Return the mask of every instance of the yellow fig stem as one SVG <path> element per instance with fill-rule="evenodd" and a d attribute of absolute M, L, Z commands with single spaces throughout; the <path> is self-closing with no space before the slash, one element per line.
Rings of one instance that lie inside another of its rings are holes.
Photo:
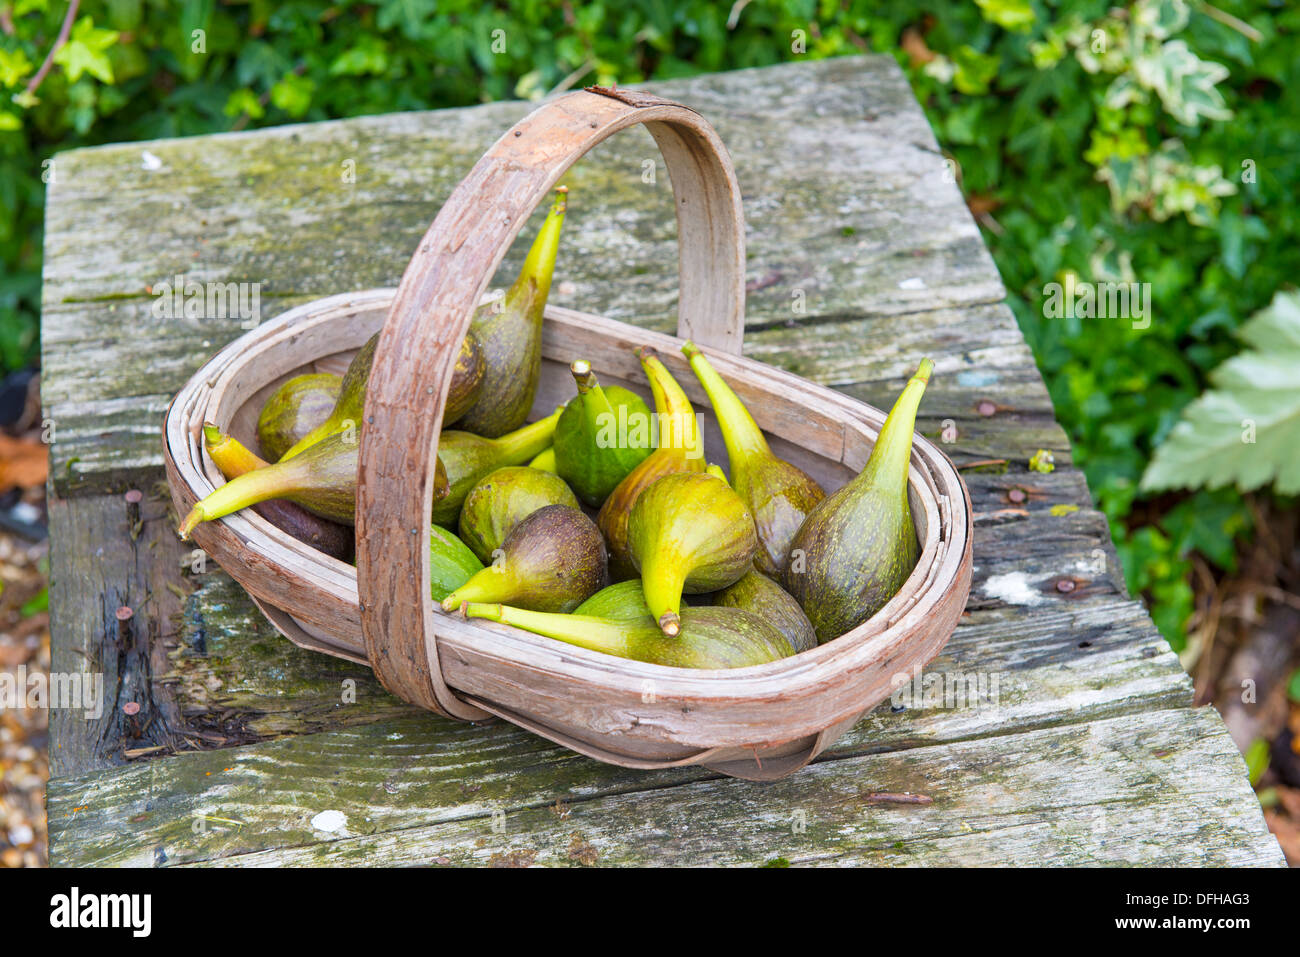
<path fill-rule="evenodd" d="M 621 657 L 629 657 L 629 646 L 626 623 L 590 616 L 530 611 L 502 604 L 468 603 L 463 609 L 467 617 L 483 619 L 510 625 L 577 646 Z"/>
<path fill-rule="evenodd" d="M 526 299 L 535 302 L 545 302 L 548 297 L 558 251 L 560 236 L 567 208 L 567 186 L 560 186 L 555 189 L 556 197 L 540 230 L 531 247 L 518 277 L 506 294 L 505 304 L 508 309 Z"/>
<path fill-rule="evenodd" d="M 901 485 L 906 499 L 906 486 L 907 465 L 912 445 L 916 418 L 921 400 L 934 368 L 933 361 L 925 357 L 892 408 L 883 425 L 869 459 L 859 476 L 853 482 L 872 482 L 882 471 L 904 476 Z"/>
<path fill-rule="evenodd" d="M 695 470 L 703 471 L 705 463 L 702 436 L 694 411 L 689 399 L 653 349 L 647 346 L 642 346 L 635 350 L 651 385 L 659 434 L 656 448 L 672 450 L 691 462 Z"/>
<path fill-rule="evenodd" d="M 501 600 L 508 593 L 509 577 L 503 566 L 494 564 L 488 566 L 477 572 L 462 585 L 446 596 L 441 605 L 444 611 L 453 612 L 466 603 L 488 603 Z"/>
<path fill-rule="evenodd" d="M 656 549 L 641 565 L 643 592 L 647 606 L 661 629 L 666 635 L 675 636 L 680 630 L 681 599 L 686 577 L 686 573 L 679 558 L 668 550 Z"/>
<path fill-rule="evenodd" d="M 552 445 L 540 453 L 529 462 L 528 467 L 552 473 L 557 473 L 557 466 L 554 448 Z"/>
<path fill-rule="evenodd" d="M 226 479 L 232 479 L 270 464 L 253 453 L 231 436 L 222 433 L 217 426 L 205 422 L 203 429 L 205 448 L 209 456 Z"/>
<path fill-rule="evenodd" d="M 734 473 L 745 461 L 756 456 L 771 456 L 770 448 L 759 427 L 739 398 L 725 381 L 712 367 L 700 349 L 690 340 L 683 345 L 682 350 L 709 398 L 720 426 Z"/>
<path fill-rule="evenodd" d="M 304 477 L 297 468 L 278 467 L 258 469 L 235 478 L 215 490 L 195 505 L 180 526 L 177 532 L 182 540 L 187 540 L 194 527 L 203 522 L 218 519 L 252 505 L 274 498 L 280 498 L 302 486 Z"/>

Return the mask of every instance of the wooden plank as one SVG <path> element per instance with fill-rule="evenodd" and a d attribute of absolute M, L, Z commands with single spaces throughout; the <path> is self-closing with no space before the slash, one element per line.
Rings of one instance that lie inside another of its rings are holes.
<path fill-rule="evenodd" d="M 218 567 L 176 539 L 174 514 L 155 486 L 142 500 L 134 538 L 127 504 L 120 495 L 51 500 L 51 576 L 52 670 L 58 673 L 103 675 L 107 701 L 100 715 L 88 719 L 82 710 L 56 709 L 51 712 L 52 770 L 58 776 L 123 764 L 136 752 L 153 759 L 177 750 L 212 748 L 419 713 L 383 690 L 368 668 L 301 650 L 277 634 L 243 591 Z M 118 640 L 116 610 L 125 604 L 135 612 L 124 640 Z M 129 701 L 141 706 L 133 717 L 121 710 Z"/>
<path fill-rule="evenodd" d="M 179 745 L 173 733 L 181 722 L 172 701 L 154 696 L 153 676 L 166 669 L 166 649 L 181 609 L 180 596 L 171 589 L 179 587 L 181 561 L 188 553 L 170 529 L 169 506 L 155 494 L 144 495 L 136 513 L 121 496 L 97 496 L 73 502 L 54 497 L 48 502 L 51 549 L 50 561 L 51 671 L 56 674 L 102 675 L 104 700 L 97 716 L 81 710 L 51 709 L 51 774 L 58 775 L 124 763 L 124 748 L 172 748 Z M 129 607 L 134 615 L 119 631 L 118 608 Z M 137 714 L 128 715 L 123 707 L 138 706 Z"/>
<path fill-rule="evenodd" d="M 101 147 L 59 154 L 47 204 L 43 301 L 43 385 L 46 414 L 56 425 L 51 467 L 59 494 L 120 490 L 160 463 L 156 421 L 167 400 L 207 357 L 242 331 L 240 317 L 158 318 L 149 290 L 180 275 L 199 282 L 257 282 L 264 319 L 304 299 L 397 282 L 414 245 L 445 197 L 486 147 L 531 105 L 501 102 L 468 109 L 371 117 L 243 133 Z M 921 113 L 900 71 L 889 57 L 860 57 L 655 83 L 653 91 L 697 107 L 716 125 L 738 165 L 749 226 L 749 322 L 756 328 L 787 322 L 888 315 L 993 302 L 1003 297 L 1001 283 Z M 675 327 L 676 255 L 668 178 L 648 133 L 634 129 L 603 144 L 569 176 L 572 201 L 551 301 L 666 331 Z M 516 272 L 532 228 L 507 258 L 502 275 Z M 810 181 L 806 164 L 815 143 L 820 174 Z M 163 166 L 146 170 L 140 157 L 147 148 Z M 657 163 L 654 183 L 642 181 L 647 161 Z M 1000 335 L 1016 332 L 1009 314 L 1002 314 Z M 755 111 L 756 96 L 774 106 Z M 355 183 L 340 175 L 354 167 Z"/>
<path fill-rule="evenodd" d="M 698 769 L 646 774 L 596 764 L 506 725 L 475 728 L 426 715 L 201 754 L 182 754 L 105 775 L 84 774 L 51 783 L 50 819 L 62 818 L 55 854 L 63 863 L 120 861 L 183 831 L 189 818 L 216 802 L 226 810 L 210 813 L 246 822 L 239 832 L 212 831 L 210 842 L 167 850 L 169 860 L 232 853 L 310 838 L 285 822 L 291 804 L 371 818 L 376 827 L 409 827 L 438 820 L 463 802 L 461 784 L 486 778 L 502 789 L 496 798 L 490 789 L 478 798 L 489 803 L 511 796 L 520 806 L 553 801 L 575 788 L 589 794 L 642 789 L 709 775 Z M 994 609 L 971 616 L 920 681 L 867 716 L 831 750 L 837 756 L 935 745 L 1191 705 L 1191 684 L 1137 602 L 1099 599 L 1030 615 L 1007 616 Z M 385 781 L 398 774 L 404 782 L 400 792 L 371 793 L 374 780 Z M 138 819 L 140 798 L 159 809 L 147 825 Z"/>
<path fill-rule="evenodd" d="M 186 755 L 89 778 L 63 780 L 51 791 L 50 826 L 59 865 L 236 865 L 609 864 L 1015 864 L 1282 865 L 1282 858 L 1247 784 L 1240 757 L 1214 711 L 1176 708 L 897 750 L 864 747 L 861 735 L 794 777 L 763 785 L 710 775 L 697 769 L 637 773 L 591 763 L 514 729 L 455 726 L 428 733 L 438 719 L 409 720 L 213 753 Z M 923 794 L 933 803 L 897 805 L 872 801 L 872 792 Z"/>

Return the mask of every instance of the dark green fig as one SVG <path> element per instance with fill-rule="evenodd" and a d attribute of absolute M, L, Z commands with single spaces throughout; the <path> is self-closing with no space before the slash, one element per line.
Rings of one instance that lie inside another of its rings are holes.
<path fill-rule="evenodd" d="M 345 525 L 323 519 L 291 501 L 272 499 L 255 505 L 254 510 L 273 525 L 297 539 L 341 561 L 351 561 L 354 548 L 353 530 Z M 203 430 L 207 452 L 227 480 L 270 465 L 230 436 L 223 435 L 218 428 L 206 423 Z"/>
<path fill-rule="evenodd" d="M 364 344 L 351 361 L 342 379 L 338 398 L 327 418 L 287 450 L 279 461 L 284 462 L 293 458 L 328 436 L 347 430 L 354 446 L 362 418 L 366 389 L 379 334 L 377 332 Z"/>
<path fill-rule="evenodd" d="M 460 424 L 462 429 L 490 438 L 499 437 L 523 424 L 533 404 L 540 377 L 541 341 L 543 314 L 549 293 L 566 207 L 567 187 L 557 187 L 555 200 L 527 256 L 520 274 L 505 295 L 503 302 L 487 304 L 476 311 L 471 327 L 487 364 L 479 399 L 464 416 Z"/>
<path fill-rule="evenodd" d="M 739 609 L 716 607 L 689 608 L 682 614 L 680 634 L 668 638 L 651 619 L 622 620 L 589 616 L 549 614 L 496 604 L 467 604 L 466 616 L 504 623 L 573 645 L 624 658 L 673 667 L 708 669 L 728 669 L 762 664 L 788 657 L 795 652 L 784 635 L 758 617 Z"/>
<path fill-rule="evenodd" d="M 430 583 L 431 598 L 439 603 L 484 567 L 470 549 L 451 532 L 434 524 L 431 528 L 430 559 Z"/>
<path fill-rule="evenodd" d="M 754 518 L 760 546 L 754 566 L 766 576 L 780 576 L 791 541 L 808 514 L 826 496 L 821 486 L 802 470 L 774 455 L 761 431 L 743 404 L 694 343 L 687 341 L 682 350 L 709 397 L 727 448 L 731 474 L 730 484 L 745 502 Z"/>
<path fill-rule="evenodd" d="M 642 618 L 654 622 L 646 603 L 640 579 L 631 579 L 610 585 L 589 598 L 573 611 L 573 615 L 579 615 L 618 620 L 637 620 Z"/>
<path fill-rule="evenodd" d="M 317 516 L 339 524 L 355 525 L 356 476 L 358 460 L 358 445 L 354 435 L 335 433 L 308 447 L 299 455 L 242 474 L 215 490 L 195 505 L 178 530 L 181 538 L 186 539 L 197 524 L 223 517 L 241 509 L 271 500 L 286 500 L 297 504 Z M 440 457 L 435 466 L 435 498 L 445 496 L 449 489 Z"/>
<path fill-rule="evenodd" d="M 540 453 L 527 463 L 529 467 L 557 475 L 554 448 L 552 445 Z"/>
<path fill-rule="evenodd" d="M 328 419 L 341 391 L 342 377 L 327 373 L 315 373 L 296 376 L 283 383 L 266 401 L 259 416 L 257 427 L 258 441 L 263 455 L 272 462 L 279 460 L 285 452 Z"/>
<path fill-rule="evenodd" d="M 476 403 L 481 395 L 487 367 L 486 359 L 474 333 L 469 331 L 462 342 L 453 371 L 452 379 L 444 407 L 442 425 L 447 428 L 457 423 Z"/>
<path fill-rule="evenodd" d="M 341 381 L 337 400 L 322 421 L 285 451 L 279 461 L 292 458 L 330 434 L 349 431 L 354 437 L 362 421 L 367 386 L 378 338 L 377 332 L 367 341 L 353 358 Z M 453 424 L 476 402 L 481 390 L 486 368 L 484 356 L 472 331 L 462 340 L 444 410 L 443 427 Z"/>
<path fill-rule="evenodd" d="M 720 606 L 737 608 L 753 613 L 782 632 L 797 652 L 809 650 L 818 644 L 817 637 L 812 625 L 796 600 L 770 578 L 758 571 L 752 569 L 735 583 L 715 594 L 713 603 Z"/>
<path fill-rule="evenodd" d="M 587 360 L 576 360 L 569 366 L 580 393 L 568 402 L 557 425 L 554 442 L 556 470 L 586 504 L 599 508 L 630 471 L 651 453 L 651 421 L 650 410 L 639 396 L 619 386 L 601 387 Z"/>
<path fill-rule="evenodd" d="M 597 522 L 609 546 L 611 576 L 617 581 L 637 576 L 628 545 L 628 522 L 631 511 L 642 491 L 658 479 L 670 474 L 703 472 L 706 468 L 701 433 L 690 401 L 653 350 L 642 346 L 635 351 L 651 384 L 655 407 L 655 450 L 632 469 L 610 494 L 598 513 Z"/>
<path fill-rule="evenodd" d="M 812 511 L 792 541 L 782 583 L 803 609 L 823 644 L 867 620 L 896 594 L 913 570 L 919 556 L 919 546 L 908 500 L 909 464 L 917 411 L 934 366 L 930 359 L 923 359 L 889 414 L 863 471 Z"/>
<path fill-rule="evenodd" d="M 647 606 L 663 631 L 670 636 L 678 633 L 683 591 L 697 594 L 715 591 L 735 583 L 751 566 L 757 547 L 754 523 L 744 503 L 726 483 L 710 474 L 682 473 L 664 476 L 643 491 L 633 507 L 628 526 L 628 540 L 633 562 L 640 573 Z"/>
<path fill-rule="evenodd" d="M 557 504 L 579 509 L 578 501 L 566 483 L 557 475 L 526 466 L 507 466 L 493 471 L 478 482 L 466 496 L 459 517 L 459 533 L 462 540 L 482 562 L 490 562 L 511 530 L 523 519 L 544 506 Z"/>
<path fill-rule="evenodd" d="M 495 439 L 489 439 L 469 432 L 450 430 L 442 432 L 438 444 L 438 456 L 444 465 L 450 488 L 448 495 L 434 503 L 432 517 L 434 522 L 450 528 L 456 526 L 463 503 L 470 490 L 485 476 L 503 466 L 524 464 L 548 447 L 560 414 L 558 410 L 550 416 Z"/>
<path fill-rule="evenodd" d="M 577 508 L 561 505 L 548 505 L 534 512 L 518 523 L 506 537 L 495 560 L 446 597 L 441 604 L 445 611 L 454 611 L 467 602 L 502 602 L 537 611 L 569 612 L 608 584 L 605 545 L 595 524 Z"/>

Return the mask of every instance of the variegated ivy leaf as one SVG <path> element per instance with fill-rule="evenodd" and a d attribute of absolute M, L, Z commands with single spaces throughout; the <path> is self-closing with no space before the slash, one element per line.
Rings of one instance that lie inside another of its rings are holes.
<path fill-rule="evenodd" d="M 1183 214 L 1194 225 L 1210 225 L 1217 219 L 1221 197 L 1235 193 L 1237 186 L 1224 177 L 1219 166 L 1197 166 L 1191 160 L 1183 144 L 1177 140 L 1167 140 L 1155 154 L 1131 156 L 1110 155 L 1098 170 L 1096 178 L 1108 184 L 1114 210 L 1121 212 L 1134 206 L 1146 207 L 1155 221 L 1164 221 Z"/>
<path fill-rule="evenodd" d="M 1191 126 L 1199 125 L 1200 118 L 1222 121 L 1233 116 L 1216 85 L 1229 76 L 1229 69 L 1218 62 L 1202 60 L 1193 53 L 1181 39 L 1163 43 L 1154 53 L 1135 57 L 1133 64 L 1134 74 L 1139 84 L 1152 90 L 1158 95 L 1165 110 L 1181 123 Z"/>
<path fill-rule="evenodd" d="M 1132 7 L 1131 16 L 1136 29 L 1146 33 L 1161 41 L 1181 31 L 1187 26 L 1189 18 L 1189 9 L 1185 0 L 1140 0 Z"/>
<path fill-rule="evenodd" d="M 1224 363 L 1210 375 L 1213 388 L 1187 406 L 1178 422 L 1157 450 L 1143 477 L 1141 487 L 1148 491 L 1173 488 L 1219 487 L 1233 483 L 1244 492 L 1272 482 L 1280 494 L 1300 493 L 1300 330 L 1300 293 L 1278 293 L 1268 307 L 1258 313 L 1240 330 L 1239 336 L 1253 347 Z"/>

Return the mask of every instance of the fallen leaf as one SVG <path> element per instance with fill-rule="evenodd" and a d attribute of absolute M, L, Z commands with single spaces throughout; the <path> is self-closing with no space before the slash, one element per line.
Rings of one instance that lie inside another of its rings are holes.
<path fill-rule="evenodd" d="M 936 54 L 929 48 L 920 32 L 911 26 L 903 31 L 900 41 L 900 45 L 903 51 L 908 54 L 913 66 L 930 62 L 936 58 Z"/>
<path fill-rule="evenodd" d="M 13 487 L 30 488 L 44 485 L 48 472 L 48 448 L 41 442 L 28 439 L 16 439 L 0 432 L 0 493 Z"/>

